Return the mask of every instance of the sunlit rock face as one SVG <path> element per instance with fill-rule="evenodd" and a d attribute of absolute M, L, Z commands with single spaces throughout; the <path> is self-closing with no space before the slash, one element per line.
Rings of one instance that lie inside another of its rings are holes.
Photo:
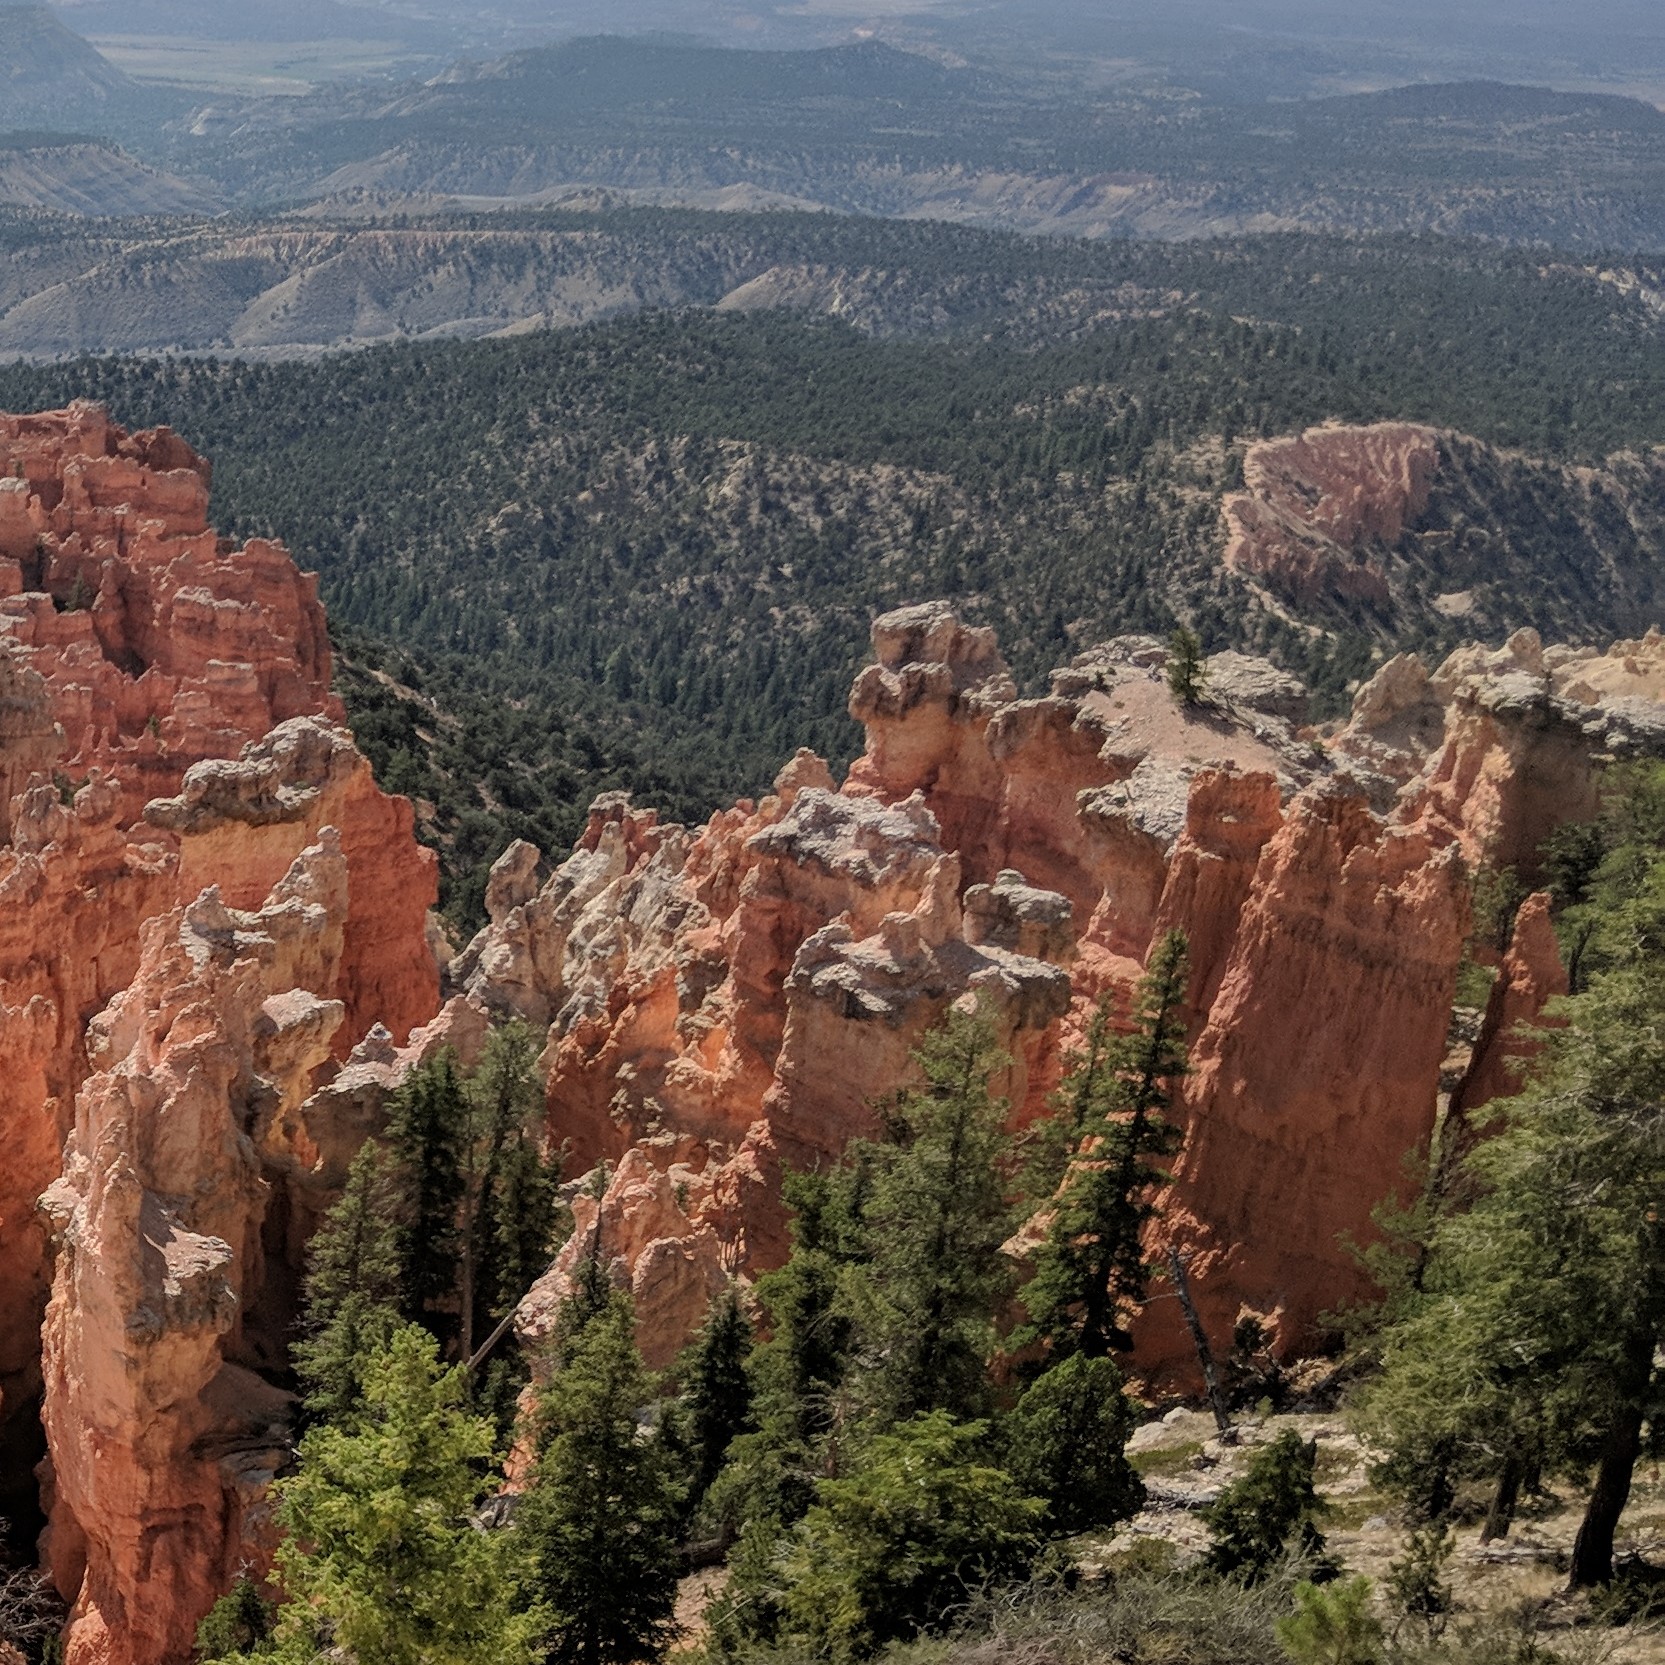
<path fill-rule="evenodd" d="M 492 922 L 451 969 L 472 1002 L 545 1025 L 550 1131 L 571 1144 L 577 1168 L 615 1164 L 601 1200 L 579 1199 L 581 1222 L 636 1292 L 645 1347 L 659 1361 L 672 1356 L 725 1276 L 775 1265 L 787 1249 L 777 1185 L 782 1168 L 831 1161 L 851 1136 L 875 1131 L 874 1101 L 909 1078 L 908 1053 L 953 1000 L 987 1000 L 1014 1061 L 1001 1086 L 1019 1123 L 1044 1115 L 1069 1049 L 1101 997 L 1122 1013 L 1153 943 L 1170 928 L 1190 939 L 1193 1072 L 1177 1096 L 1187 1135 L 1160 1232 L 1185 1252 L 1200 1310 L 1223 1347 L 1245 1312 L 1291 1357 L 1321 1340 L 1321 1316 L 1365 1291 L 1345 1237 L 1368 1238 L 1373 1208 L 1402 1181 L 1403 1159 L 1433 1132 L 1475 868 L 1520 857 L 1560 818 L 1591 809 L 1599 755 L 1658 750 L 1654 679 L 1665 685 L 1665 652 L 1654 638 L 1602 655 L 1543 649 L 1526 633 L 1498 651 L 1468 650 L 1433 670 L 1403 655 L 1360 690 L 1351 722 L 1330 732 L 1308 729 L 1302 688 L 1266 662 L 1228 653 L 1209 661 L 1209 699 L 1186 708 L 1167 690 L 1164 643 L 1124 637 L 1079 654 L 1041 698 L 1021 698 L 991 636 L 937 603 L 882 617 L 850 703 L 868 743 L 840 788 L 818 759 L 800 753 L 762 803 L 742 803 L 697 831 L 666 826 L 617 795 L 597 802 L 578 852 L 540 885 L 537 853 L 522 845 L 507 853 L 492 880 Z M 1156 1304 L 1139 1329 L 1139 1365 L 1150 1377 L 1187 1381 L 1195 1355 L 1174 1303 Z M 1534 1020 L 1556 987 L 1528 910 L 1507 1025 Z M 1496 1017 L 1467 1090 L 1477 1105 L 1514 1079 Z M 570 1273 L 574 1246 L 526 1304 L 527 1333 L 545 1329 Z"/>
<path fill-rule="evenodd" d="M 71 1656 L 112 1661 L 184 1658 L 197 1619 L 235 1571 L 239 1545 L 258 1541 L 262 1480 L 286 1448 L 287 1404 L 254 1373 L 281 1362 L 306 1238 L 385 1094 L 356 1078 L 409 1069 L 408 1037 L 438 1010 L 438 974 L 425 927 L 436 884 L 434 857 L 415 844 L 409 803 L 380 792 L 340 721 L 317 586 L 277 544 L 220 540 L 207 523 L 209 466 L 166 430 L 127 434 L 94 405 L 0 420 L 0 1066 L 0 1461 L 10 1514 L 25 1508 L 43 1418 L 52 1446 L 44 1474 L 52 1570 L 77 1612 Z"/>

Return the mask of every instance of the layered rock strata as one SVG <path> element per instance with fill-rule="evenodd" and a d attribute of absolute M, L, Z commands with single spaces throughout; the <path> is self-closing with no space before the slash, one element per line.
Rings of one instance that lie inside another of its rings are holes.
<path fill-rule="evenodd" d="M 1254 1312 L 1284 1357 L 1319 1340 L 1322 1315 L 1366 1291 L 1345 1237 L 1368 1238 L 1372 1209 L 1401 1182 L 1403 1158 L 1433 1134 L 1475 869 L 1532 853 L 1549 827 L 1592 806 L 1599 761 L 1616 750 L 1665 751 L 1652 686 L 1661 647 L 1653 638 L 1603 656 L 1543 649 L 1525 632 L 1499 651 L 1467 650 L 1433 671 L 1401 657 L 1360 692 L 1353 722 L 1328 738 L 1307 728 L 1301 687 L 1266 663 L 1227 653 L 1210 662 L 1210 700 L 1186 709 L 1167 692 L 1162 643 L 1126 637 L 1079 655 L 1041 698 L 1020 698 L 991 634 L 933 605 L 883 617 L 851 703 L 868 743 L 841 788 L 818 760 L 801 753 L 762 804 L 743 803 L 697 832 L 665 825 L 616 796 L 598 802 L 577 853 L 541 885 L 535 850 L 511 849 L 491 880 L 492 922 L 452 968 L 470 1002 L 545 1025 L 550 1129 L 582 1166 L 612 1164 L 604 1196 L 578 1199 L 581 1233 L 521 1314 L 530 1335 L 545 1327 L 577 1255 L 596 1240 L 637 1293 L 644 1343 L 658 1360 L 674 1352 L 725 1275 L 774 1265 L 787 1247 L 777 1185 L 782 1167 L 832 1161 L 849 1137 L 873 1129 L 873 1101 L 908 1078 L 908 1052 L 953 999 L 985 998 L 1015 1061 L 1005 1082 L 1015 1122 L 1043 1115 L 1069 1046 L 1101 997 L 1121 1013 L 1153 941 L 1171 927 L 1190 939 L 1193 1072 L 1181 1092 L 1187 1141 L 1164 1205 L 1164 1234 L 1186 1254 L 1203 1319 L 1223 1350 L 1243 1313 Z M 1554 993 L 1536 913 L 1526 912 L 1521 952 L 1475 1060 L 1465 1112 L 1518 1079 L 1519 1046 L 1507 1037 Z M 1195 1363 L 1174 1302 L 1155 1303 L 1140 1329 L 1138 1363 L 1154 1379 L 1186 1380 Z"/>
<path fill-rule="evenodd" d="M 1362 427 L 1332 425 L 1250 446 L 1244 458 L 1244 490 L 1225 499 L 1226 565 L 1297 605 L 1332 598 L 1351 603 L 1386 605 L 1392 595 L 1383 557 L 1428 505 L 1431 486 L 1441 463 L 1440 436 L 1435 430 L 1411 424 L 1386 422 Z"/>
<path fill-rule="evenodd" d="M 315 583 L 275 544 L 232 545 L 207 526 L 208 465 L 165 429 L 128 435 L 95 406 L 0 420 L 0 898 L 0 1128 L 0 1455 L 6 1515 L 25 1521 L 34 1503 L 23 1494 L 44 1419 L 51 1450 L 43 1472 L 52 1570 L 76 1611 L 69 1656 L 110 1665 L 184 1658 L 194 1625 L 258 1535 L 243 1523 L 284 1446 L 284 1400 L 249 1372 L 282 1364 L 304 1241 L 385 1091 L 370 1076 L 409 1068 L 408 1036 L 438 1008 L 438 972 L 425 934 L 436 864 L 414 841 L 410 805 L 380 793 L 340 721 Z"/>

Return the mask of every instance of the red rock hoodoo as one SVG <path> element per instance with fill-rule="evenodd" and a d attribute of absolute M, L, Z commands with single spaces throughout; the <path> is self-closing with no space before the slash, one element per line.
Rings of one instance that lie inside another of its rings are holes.
<path fill-rule="evenodd" d="M 1665 724 L 1651 680 L 1665 671 L 1665 643 L 1623 644 L 1610 655 L 1544 649 L 1526 632 L 1499 651 L 1465 650 L 1431 673 L 1412 657 L 1395 660 L 1359 693 L 1353 723 L 1326 745 L 1303 733 L 1304 691 L 1267 663 L 1227 653 L 1210 661 L 1211 703 L 1187 711 L 1167 693 L 1160 642 L 1124 637 L 1077 657 L 1042 699 L 1020 699 L 991 635 L 929 605 L 881 618 L 851 702 L 868 744 L 840 790 L 817 758 L 800 753 L 766 800 L 721 814 L 699 833 L 665 825 L 616 796 L 598 802 L 579 851 L 540 888 L 535 850 L 517 846 L 498 864 L 490 899 L 492 922 L 451 969 L 472 1002 L 546 1025 L 550 1129 L 584 1161 L 616 1164 L 600 1206 L 603 1243 L 636 1292 L 649 1356 L 668 1359 L 729 1270 L 767 1268 L 786 1248 L 777 1184 L 781 1166 L 833 1159 L 850 1135 L 871 1129 L 871 1099 L 906 1076 L 908 1052 L 950 1002 L 974 993 L 991 1000 L 1016 1061 L 1007 1090 L 1019 1121 L 1042 1115 L 1069 1042 L 1101 995 L 1129 991 L 1157 934 L 1177 926 L 1191 939 L 1194 1073 L 1182 1094 L 1187 1135 L 1162 1229 L 1185 1252 L 1202 1317 L 1222 1347 L 1250 1311 L 1286 1358 L 1319 1340 L 1321 1315 L 1367 1292 L 1345 1237 L 1368 1238 L 1372 1209 L 1401 1182 L 1404 1158 L 1434 1132 L 1475 865 L 1519 859 L 1560 819 L 1591 806 L 1600 756 L 1665 752 Z M 1195 1354 L 1168 1302 L 1140 1326 L 1138 1364 L 1155 1380 L 1187 1381 Z M 1499 1015 L 1476 1054 L 1466 1111 L 1511 1082 Z M 1507 1029 L 1538 1018 L 1554 979 L 1521 969 L 1508 974 Z M 571 1267 L 561 1260 L 521 1313 L 526 1333 L 542 1331 Z M 1543 955 L 1529 909 L 1521 929 L 1539 972 Z M 579 1200 L 585 1243 L 598 1205 Z"/>
<path fill-rule="evenodd" d="M 577 1198 L 578 1233 L 520 1310 L 522 1334 L 540 1333 L 593 1229 L 634 1294 L 649 1359 L 668 1360 L 730 1274 L 756 1275 L 787 1252 L 781 1171 L 834 1159 L 909 1071 L 909 1051 L 955 1001 L 983 1002 L 1013 1059 L 1003 1091 L 1019 1123 L 1043 1115 L 1071 1044 L 1102 996 L 1125 1000 L 1162 931 L 1189 935 L 1193 1069 L 1181 1096 L 1186 1135 L 1156 1244 L 1183 1250 L 1203 1323 L 1221 1349 L 1248 1312 L 1287 1359 L 1321 1339 L 1321 1317 L 1363 1290 L 1348 1248 L 1437 1122 L 1443 1081 L 1465 1123 L 1514 1086 L 1562 974 L 1543 900 L 1523 908 L 1487 1012 L 1452 1022 L 1473 871 L 1484 862 L 1531 871 L 1546 832 L 1594 806 L 1601 758 L 1665 754 L 1665 638 L 1594 651 L 1545 648 L 1528 632 L 1430 668 L 1401 655 L 1364 686 L 1341 733 L 1315 740 L 1298 682 L 1237 653 L 1210 660 L 1210 702 L 1186 709 L 1167 693 L 1162 643 L 1125 637 L 1081 653 L 1039 698 L 1021 698 L 991 635 L 933 604 L 883 617 L 850 703 L 867 745 L 842 785 L 808 752 L 787 763 L 770 794 L 685 829 L 610 793 L 554 873 L 520 843 L 492 871 L 487 926 L 447 970 L 446 1006 L 426 927 L 436 878 L 404 800 L 381 793 L 339 718 L 316 587 L 276 544 L 230 545 L 208 529 L 208 466 L 166 430 L 129 435 L 84 405 L 0 422 L 0 1233 L 0 1471 L 15 1481 L 40 1457 L 47 1565 L 72 1608 L 68 1665 L 175 1665 L 215 1596 L 270 1551 L 265 1485 L 289 1458 L 290 1402 L 277 1388 L 307 1240 L 394 1087 L 441 1043 L 473 1057 L 490 1020 L 516 1014 L 544 1032 L 549 1128 L 582 1166 L 610 1165 L 603 1195 Z M 1439 454 L 1426 430 L 1399 427 L 1318 434 L 1253 451 L 1231 559 L 1248 569 L 1270 548 L 1304 552 L 1267 583 L 1369 594 L 1371 549 L 1414 518 Z M 1139 1323 L 1137 1365 L 1152 1383 L 1189 1385 L 1195 1359 L 1171 1301 Z"/>
<path fill-rule="evenodd" d="M 293 1284 L 293 1267 L 268 1267 L 262 1237 L 311 1201 L 273 1198 L 337 1179 L 344 1156 L 326 1126 L 311 1137 L 303 1105 L 351 1105 L 330 1081 L 366 1067 L 350 1049 L 402 1040 L 438 1008 L 438 971 L 425 937 L 436 867 L 414 841 L 409 803 L 380 793 L 340 723 L 317 584 L 271 542 L 234 547 L 207 525 L 208 466 L 166 429 L 128 435 L 94 405 L 0 421 L 0 918 L 0 1129 L 0 1456 L 15 1482 L 44 1421 L 51 1568 L 74 1611 L 66 1657 L 122 1665 L 176 1660 L 258 1529 L 260 1481 L 287 1452 L 284 1399 L 247 1372 L 278 1357 L 286 1312 L 266 1311 Z"/>

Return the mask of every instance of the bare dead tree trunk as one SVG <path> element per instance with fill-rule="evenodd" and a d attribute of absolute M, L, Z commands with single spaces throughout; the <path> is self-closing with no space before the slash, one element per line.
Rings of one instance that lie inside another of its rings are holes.
<path fill-rule="evenodd" d="M 1231 1424 L 1211 1347 L 1192 1296 L 1184 1260 L 1177 1248 L 1171 1245 L 1168 1251 L 1170 1271 L 1197 1353 L 1211 1407 L 1221 1442 L 1235 1445 L 1237 1436 Z"/>

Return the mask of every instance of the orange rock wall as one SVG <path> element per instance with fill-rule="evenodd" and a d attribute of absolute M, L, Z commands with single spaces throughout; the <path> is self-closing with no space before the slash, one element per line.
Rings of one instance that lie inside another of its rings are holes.
<path fill-rule="evenodd" d="M 375 1084 L 318 1097 L 343 1058 L 342 1084 L 380 1069 L 353 1050 L 368 1036 L 389 1048 L 438 1009 L 438 974 L 424 929 L 436 864 L 413 840 L 410 805 L 381 793 L 339 722 L 316 583 L 270 542 L 236 547 L 208 528 L 208 465 L 166 430 L 128 435 L 94 405 L 0 420 L 0 1028 L 0 1458 L 5 1510 L 20 1518 L 42 1417 L 49 1433 L 50 1564 L 76 1611 L 69 1657 L 109 1665 L 184 1658 L 197 1619 L 234 1574 L 271 1465 L 283 1457 L 288 1403 L 249 1368 L 282 1362 L 296 1267 L 269 1265 L 267 1208 L 274 1189 L 339 1166 L 366 1129 L 357 1108 Z M 225 908 L 261 909 L 271 892 L 278 910 L 262 925 Z M 286 1218 L 316 1220 L 320 1198 L 286 1204 Z M 305 1238 L 278 1232 L 280 1250 L 298 1258 Z M 339 1109 L 350 1132 L 323 1126 Z"/>

